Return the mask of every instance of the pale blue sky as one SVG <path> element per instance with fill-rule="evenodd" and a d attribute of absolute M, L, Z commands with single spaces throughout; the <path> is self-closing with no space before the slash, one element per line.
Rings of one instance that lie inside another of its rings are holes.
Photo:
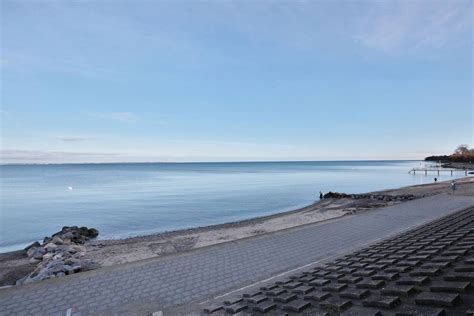
<path fill-rule="evenodd" d="M 430 154 L 450 153 L 460 143 L 473 144 L 473 1 L 94 1 L 3 1 L 1 5 L 1 147 L 3 162 L 155 161 L 304 160 L 359 159 L 418 159 Z"/>

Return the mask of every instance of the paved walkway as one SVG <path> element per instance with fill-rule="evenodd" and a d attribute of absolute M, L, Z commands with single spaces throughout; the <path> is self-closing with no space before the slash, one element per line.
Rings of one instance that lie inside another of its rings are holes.
<path fill-rule="evenodd" d="M 207 297 L 249 284 L 288 270 L 336 255 L 342 254 L 410 228 L 474 205 L 474 197 L 450 196 L 434 196 L 323 223 L 311 225 L 254 238 L 213 246 L 163 258 L 156 258 L 45 281 L 39 283 L 15 287 L 0 291 L 0 315 L 54 315 L 145 314 L 178 304 L 188 303 L 202 297 Z"/>

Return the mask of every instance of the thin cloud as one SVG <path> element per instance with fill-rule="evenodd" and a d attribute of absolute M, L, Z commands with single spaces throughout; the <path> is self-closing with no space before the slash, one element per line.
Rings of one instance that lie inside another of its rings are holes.
<path fill-rule="evenodd" d="M 407 1 L 397 1 L 395 2 L 381 2 L 375 3 L 365 12 L 357 11 L 356 17 L 349 23 L 347 32 L 358 43 L 368 48 L 386 52 L 398 52 L 435 47 L 442 47 L 448 42 L 456 40 L 457 36 L 469 31 L 472 20 L 472 2 L 463 1 L 443 2 Z"/>
<path fill-rule="evenodd" d="M 92 137 L 76 136 L 58 136 L 60 137 L 55 137 L 59 140 L 66 142 L 78 142 L 87 141 L 93 139 Z"/>
<path fill-rule="evenodd" d="M 107 113 L 99 112 L 87 112 L 86 115 L 92 118 L 115 121 L 125 123 L 134 123 L 138 121 L 139 117 L 135 114 L 131 112 L 111 112 Z"/>
<path fill-rule="evenodd" d="M 4 164 L 27 163 L 51 163 L 74 162 L 85 162 L 108 161 L 114 161 L 122 154 L 114 153 L 82 152 L 66 152 L 58 151 L 36 150 L 5 149 L 0 151 L 0 163 Z"/>

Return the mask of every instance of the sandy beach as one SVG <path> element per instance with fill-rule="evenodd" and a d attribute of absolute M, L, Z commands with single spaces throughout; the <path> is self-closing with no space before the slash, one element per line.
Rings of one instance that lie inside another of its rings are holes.
<path fill-rule="evenodd" d="M 91 241 L 85 245 L 87 257 L 95 260 L 105 267 L 151 258 L 164 256 L 189 250 L 274 232 L 294 227 L 336 219 L 343 216 L 351 215 L 394 204 L 404 203 L 400 201 L 384 201 L 367 199 L 331 198 L 319 201 L 305 207 L 291 211 L 237 222 L 170 232 L 149 235 L 124 239 Z M 15 280 L 30 272 L 34 267 L 29 261 L 24 251 L 17 251 L 8 253 L 0 254 L 0 286 L 13 284 Z M 412 186 L 375 192 L 371 194 L 396 196 L 411 195 L 418 197 L 423 197 L 442 194 L 453 194 L 450 187 L 450 181 L 429 184 Z M 457 189 L 454 194 L 474 196 L 474 177 L 468 177 L 457 180 Z"/>

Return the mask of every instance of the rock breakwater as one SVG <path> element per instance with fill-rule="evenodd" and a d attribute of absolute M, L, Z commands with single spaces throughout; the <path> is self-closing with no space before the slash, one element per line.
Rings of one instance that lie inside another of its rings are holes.
<path fill-rule="evenodd" d="M 42 244 L 40 242 L 36 242 L 25 248 L 31 264 L 37 264 L 36 268 L 28 275 L 18 280 L 15 284 L 26 284 L 47 279 L 53 278 L 98 268 L 99 264 L 86 256 L 86 248 L 82 245 L 90 239 L 97 237 L 99 233 L 96 229 L 92 228 L 72 226 L 64 226 L 62 230 L 54 234 L 50 237 L 45 237 Z"/>
<path fill-rule="evenodd" d="M 384 201 L 390 202 L 391 201 L 408 201 L 424 197 L 427 195 L 416 195 L 408 194 L 396 195 L 378 194 L 374 193 L 358 194 L 350 194 L 335 192 L 329 192 L 323 195 L 324 199 L 331 198 L 339 199 L 341 198 L 360 199 L 364 199 Z"/>

